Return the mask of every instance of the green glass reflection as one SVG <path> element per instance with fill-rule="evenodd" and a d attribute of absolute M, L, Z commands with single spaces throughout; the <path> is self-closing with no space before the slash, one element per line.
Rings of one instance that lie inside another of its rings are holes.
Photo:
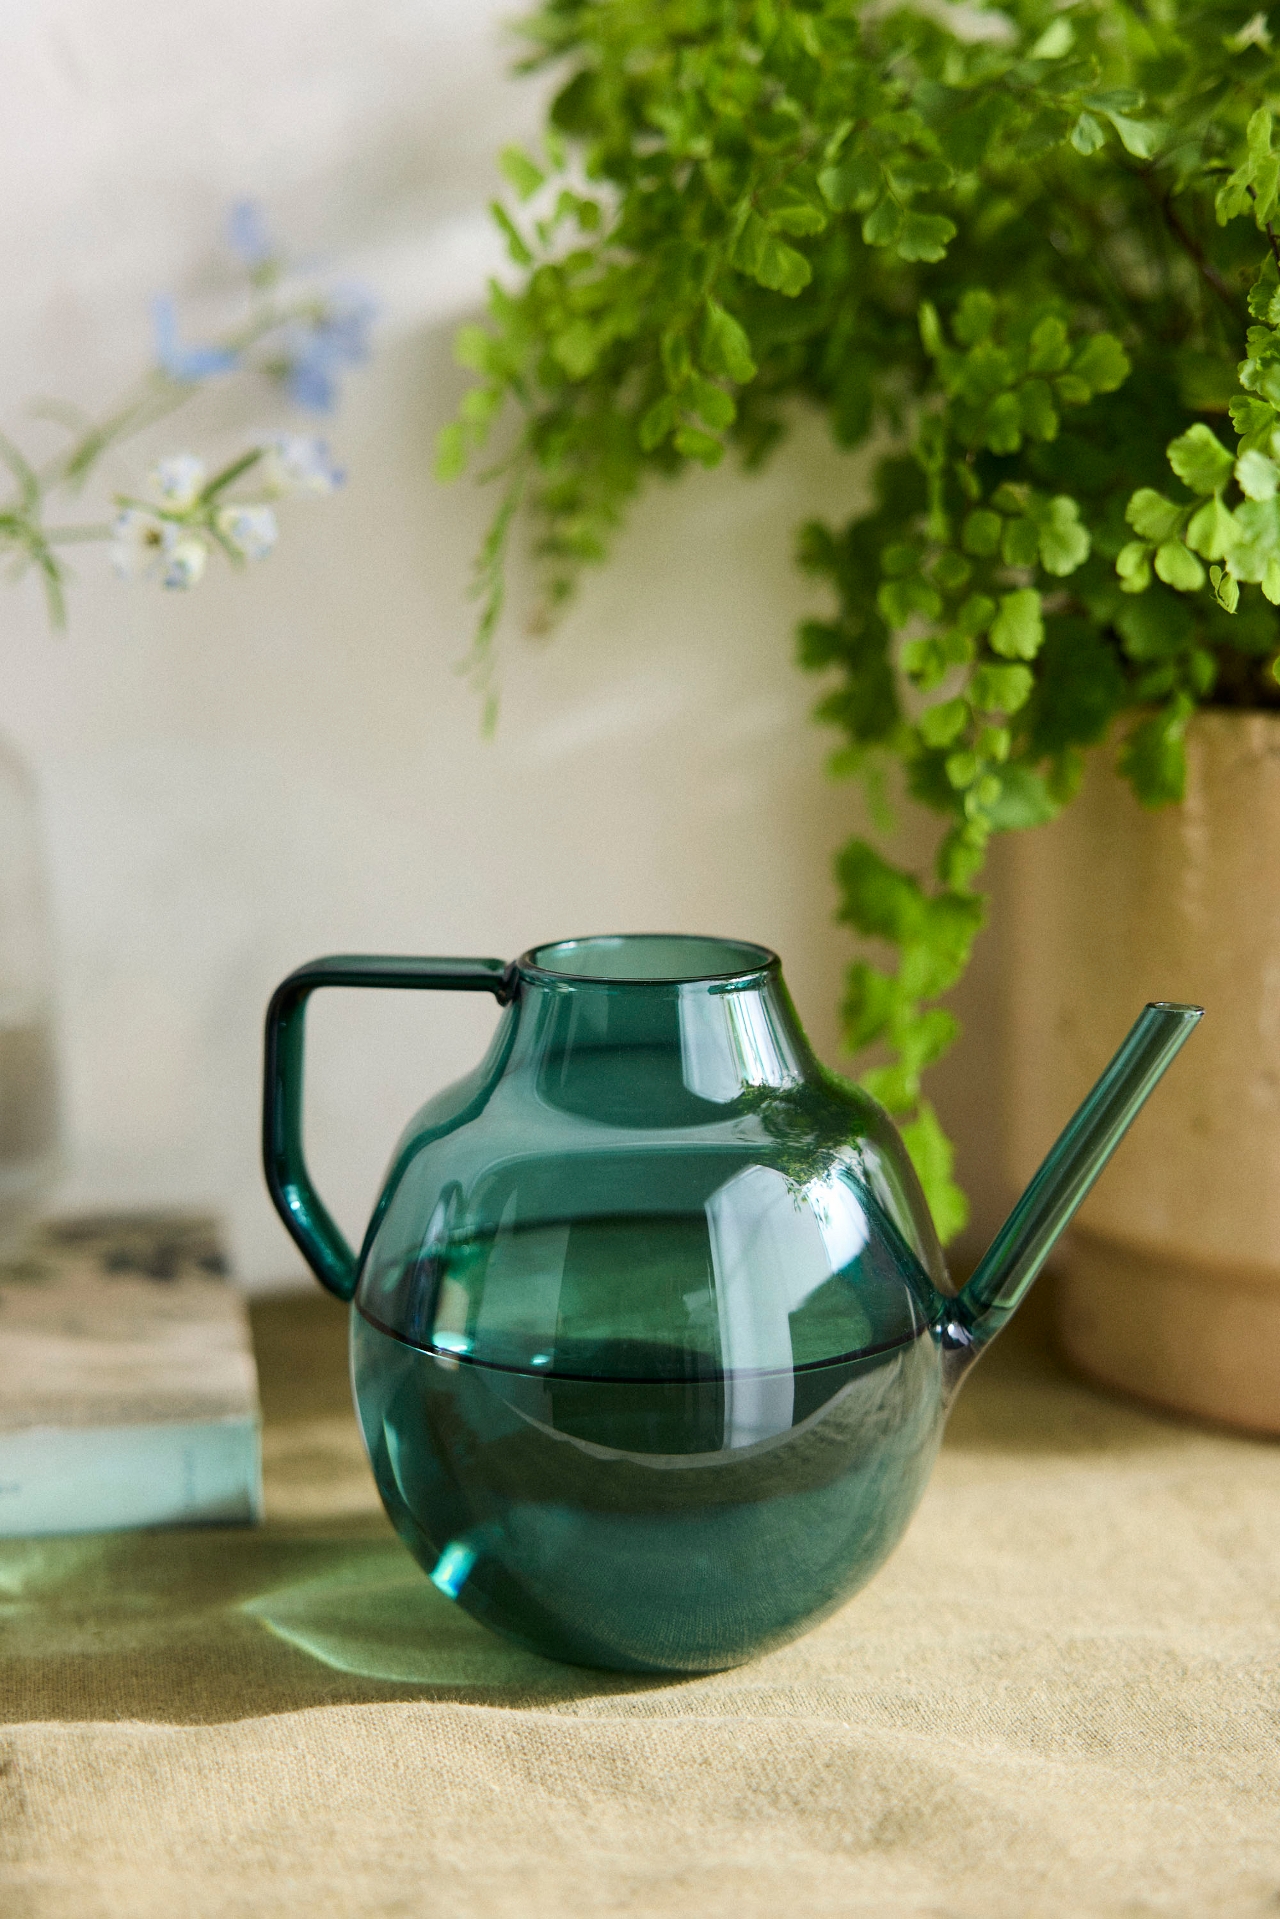
<path fill-rule="evenodd" d="M 352 1364 L 364 1434 L 382 1497 L 399 1534 L 439 1587 L 481 1621 L 527 1648 L 575 1663 L 634 1671 L 702 1672 L 730 1666 L 807 1628 L 864 1583 L 897 1543 L 921 1492 L 938 1443 L 940 1379 L 933 1342 L 920 1338 L 887 1354 L 813 1368 L 802 1374 L 634 1379 L 535 1376 L 417 1351 L 375 1328 L 358 1312 L 352 1318 Z"/>

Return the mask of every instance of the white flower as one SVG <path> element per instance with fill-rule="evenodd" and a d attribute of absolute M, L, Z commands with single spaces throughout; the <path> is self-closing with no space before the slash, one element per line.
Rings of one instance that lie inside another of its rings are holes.
<path fill-rule="evenodd" d="M 199 581 L 205 568 L 208 550 L 204 541 L 189 530 L 170 524 L 165 525 L 163 585 L 171 589 L 188 589 Z"/>
<path fill-rule="evenodd" d="M 122 578 L 135 581 L 159 574 L 163 586 L 174 589 L 186 589 L 194 585 L 202 576 L 207 559 L 207 546 L 199 535 L 178 523 L 142 508 L 128 506 L 119 513 L 114 524 L 110 555 L 113 567 Z"/>
<path fill-rule="evenodd" d="M 344 482 L 344 473 L 332 463 L 326 441 L 306 436 L 283 434 L 264 442 L 262 471 L 268 487 L 275 494 L 306 492 L 318 494 L 329 494 Z"/>
<path fill-rule="evenodd" d="M 110 554 L 112 566 L 119 576 L 128 580 L 139 580 L 154 572 L 164 556 L 166 524 L 155 515 L 142 509 L 130 507 L 122 510 L 115 519 Z"/>
<path fill-rule="evenodd" d="M 195 504 L 206 479 L 206 468 L 201 460 L 191 454 L 180 454 L 162 460 L 150 475 L 150 483 L 159 500 L 166 506 L 180 512 L 185 511 Z"/>
<path fill-rule="evenodd" d="M 262 560 L 274 549 L 278 535 L 276 516 L 270 506 L 234 503 L 224 507 L 217 513 L 217 526 L 222 535 L 247 560 Z"/>

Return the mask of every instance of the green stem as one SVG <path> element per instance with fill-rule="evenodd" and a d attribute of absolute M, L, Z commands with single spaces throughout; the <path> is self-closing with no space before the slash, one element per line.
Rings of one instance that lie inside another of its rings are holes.
<path fill-rule="evenodd" d="M 40 487 L 38 477 L 18 447 L 5 436 L 0 433 L 0 458 L 9 468 L 20 488 L 23 512 L 28 512 L 39 499 Z"/>
<path fill-rule="evenodd" d="M 131 438 L 178 410 L 196 392 L 199 382 L 176 379 L 162 368 L 155 368 L 102 419 L 88 427 L 65 453 L 45 466 L 38 479 L 46 491 L 81 481 L 109 447 Z M 283 307 L 268 304 L 259 314 L 219 343 L 222 349 L 241 356 L 269 335 L 296 321 L 316 318 L 322 310 L 322 303 L 312 298 Z"/>
<path fill-rule="evenodd" d="M 1171 189 L 1162 192 L 1152 177 L 1151 168 L 1131 169 L 1158 207 L 1167 228 L 1204 280 L 1222 300 L 1234 318 L 1239 319 L 1241 307 L 1239 290 L 1233 287 L 1208 259 L 1203 249 L 1182 220 L 1175 206 Z"/>
<path fill-rule="evenodd" d="M 254 448 L 221 470 L 204 488 L 201 497 L 206 502 L 212 500 L 262 459 L 262 452 L 260 448 Z"/>

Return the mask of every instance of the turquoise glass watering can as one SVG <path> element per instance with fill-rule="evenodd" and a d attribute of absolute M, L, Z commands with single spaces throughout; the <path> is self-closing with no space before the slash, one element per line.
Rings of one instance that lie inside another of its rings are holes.
<path fill-rule="evenodd" d="M 757 945 L 708 938 L 642 935 L 577 939 L 540 946 L 517 960 L 332 957 L 299 968 L 275 992 L 267 1019 L 264 1155 L 268 1185 L 284 1221 L 324 1286 L 352 1304 L 351 1351 L 355 1399 L 379 1492 L 397 1531 L 438 1588 L 496 1631 L 535 1651 L 587 1666 L 678 1674 L 726 1668 L 797 1635 L 860 1588 L 893 1549 L 920 1498 L 958 1381 L 1013 1311 L 1142 1104 L 1202 1014 L 1196 1006 L 1148 1005 L 965 1286 L 956 1293 L 902 1139 L 875 1100 L 821 1067 L 805 1039 L 773 954 Z M 310 1185 L 301 1143 L 303 1032 L 307 996 L 322 985 L 490 992 L 504 1010 L 484 1062 L 421 1109 L 399 1141 L 358 1259 Z"/>

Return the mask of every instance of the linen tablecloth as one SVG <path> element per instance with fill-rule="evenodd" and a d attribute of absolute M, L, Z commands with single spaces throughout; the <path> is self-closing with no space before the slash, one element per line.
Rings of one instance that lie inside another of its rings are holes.
<path fill-rule="evenodd" d="M 261 1527 L 0 1542 L 0 1914 L 5 1919 L 244 1919 L 303 1913 L 476 1919 L 611 1914 L 777 1919 L 779 1914 L 967 1919 L 1270 1915 L 1280 1907 L 1280 1448 L 1191 1426 L 1092 1391 L 1053 1359 L 1044 1300 L 1033 1300 L 965 1384 L 930 1490 L 904 1542 L 870 1588 L 797 1644 L 728 1674 L 676 1683 L 587 1673 L 528 1657 L 490 1637 L 427 1584 L 382 1519 L 347 1402 L 344 1311 L 318 1294 L 266 1300 L 253 1312 L 264 1400 L 268 1521 Z"/>

